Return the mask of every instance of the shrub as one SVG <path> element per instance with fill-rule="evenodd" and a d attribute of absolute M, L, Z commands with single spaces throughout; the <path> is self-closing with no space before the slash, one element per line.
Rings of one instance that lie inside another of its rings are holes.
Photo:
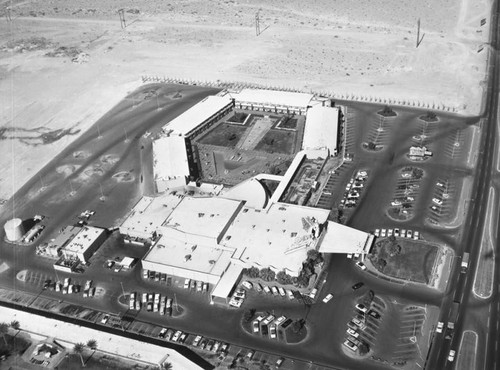
<path fill-rule="evenodd" d="M 259 273 L 259 277 L 265 281 L 271 281 L 275 280 L 275 276 L 276 276 L 275 272 L 273 271 L 269 268 L 262 268 Z"/>
<path fill-rule="evenodd" d="M 281 272 L 280 270 L 276 276 L 278 283 L 283 285 L 292 284 L 292 277 L 283 270 Z"/>
<path fill-rule="evenodd" d="M 251 278 L 258 278 L 259 276 L 259 269 L 256 267 L 253 266 L 248 269 L 246 269 L 246 274 Z"/>

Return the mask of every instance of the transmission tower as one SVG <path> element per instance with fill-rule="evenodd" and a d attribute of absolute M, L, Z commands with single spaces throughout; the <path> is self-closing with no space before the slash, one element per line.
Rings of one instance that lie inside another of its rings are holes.
<path fill-rule="evenodd" d="M 120 19 L 120 24 L 122 29 L 126 27 L 126 23 L 124 9 L 122 8 L 123 9 L 119 9 L 118 12 Z"/>

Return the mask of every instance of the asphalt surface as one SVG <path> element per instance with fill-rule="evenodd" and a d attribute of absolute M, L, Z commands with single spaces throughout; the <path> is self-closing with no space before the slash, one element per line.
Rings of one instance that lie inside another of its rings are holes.
<path fill-rule="evenodd" d="M 467 290 L 467 284 L 457 279 L 458 269 L 453 269 L 450 288 L 444 293 L 416 284 L 397 284 L 361 271 L 343 256 L 332 256 L 318 303 L 308 306 L 301 302 L 250 293 L 241 311 L 210 304 L 208 295 L 184 290 L 179 279 L 171 287 L 144 280 L 139 267 L 129 272 L 115 273 L 103 267 L 104 262 L 117 256 L 132 256 L 140 258 L 145 251 L 139 247 L 124 245 L 119 239 L 113 244 L 111 239 L 99 251 L 85 274 L 70 276 L 81 281 L 90 278 L 106 292 L 100 299 L 85 299 L 80 295 L 63 296 L 55 292 L 41 290 L 41 284 L 22 283 L 14 277 L 18 271 L 28 268 L 54 280 L 53 261 L 35 256 L 34 246 L 17 246 L 2 242 L 0 247 L 1 259 L 13 267 L 0 275 L 0 287 L 24 291 L 118 315 L 123 314 L 128 309 L 117 301 L 123 291 L 158 292 L 176 298 L 182 313 L 169 319 L 143 310 L 137 316 L 138 320 L 202 335 L 245 347 L 302 361 L 295 363 L 293 368 L 320 368 L 324 366 L 346 369 L 388 369 L 388 363 L 354 359 L 345 355 L 342 345 L 347 322 L 354 316 L 354 304 L 369 289 L 388 303 L 388 312 L 399 307 L 391 302 L 396 298 L 402 303 L 441 308 L 444 316 L 458 291 Z M 153 193 L 151 161 L 151 139 L 143 136 L 146 131 L 157 132 L 163 124 L 216 90 L 197 87 L 162 85 L 149 85 L 135 92 L 112 110 L 57 157 L 19 191 L 4 207 L 0 221 L 1 225 L 14 215 L 25 219 L 41 213 L 47 216 L 43 223 L 47 226 L 36 245 L 54 237 L 62 226 L 77 222 L 76 216 L 86 208 L 97 211 L 90 221 L 91 226 L 114 227 L 141 195 Z M 427 145 L 435 153 L 431 160 L 416 164 L 425 170 L 415 209 L 415 217 L 408 221 L 396 222 L 388 218 L 384 211 L 390 202 L 395 184 L 402 168 L 413 164 L 405 157 L 413 137 L 420 132 L 423 123 L 417 118 L 426 112 L 397 108 L 398 117 L 387 121 L 380 139 L 385 148 L 375 154 L 361 149 L 363 141 L 367 141 L 380 120 L 378 105 L 345 103 L 352 125 L 348 147 L 355 156 L 354 161 L 346 165 L 336 186 L 338 192 L 357 169 L 370 169 L 369 179 L 358 206 L 348 217 L 347 224 L 368 232 L 383 227 L 395 227 L 419 230 L 427 239 L 448 243 L 461 253 L 471 240 L 459 237 L 460 227 L 448 229 L 426 226 L 425 221 L 429 216 L 429 205 L 436 181 L 444 175 L 452 181 L 474 176 L 482 180 L 490 165 L 495 135 L 485 129 L 483 136 L 485 154 L 475 172 L 465 165 L 464 156 L 450 157 L 446 151 L 448 140 L 458 131 L 466 132 L 469 126 L 477 123 L 478 118 L 461 118 L 450 115 L 439 115 L 440 123 L 429 128 Z M 247 333 L 240 325 L 243 312 L 247 307 L 297 319 L 306 317 L 309 336 L 301 345 L 290 345 Z M 447 354 L 446 343 L 437 338 L 433 343 L 427 369 L 442 364 Z M 479 203 L 484 203 L 483 188 L 479 185 L 473 212 L 468 219 L 481 220 Z M 331 291 L 335 298 L 325 305 L 320 300 Z M 366 285 L 355 292 L 350 287 L 360 280 Z M 453 341 L 459 340 L 460 322 Z M 384 325 L 389 325 L 391 317 L 384 317 Z M 58 280 L 71 275 L 58 273 Z M 477 253 L 471 257 L 471 265 L 477 260 Z M 381 337 L 377 340 L 383 342 L 392 338 Z M 424 359 L 417 360 L 418 365 L 423 367 Z M 483 123 L 490 131 L 493 124 Z M 162 108 L 158 111 L 156 95 Z M 74 169 L 72 173 L 64 173 L 65 169 Z M 182 98 L 174 97 L 179 90 Z"/>

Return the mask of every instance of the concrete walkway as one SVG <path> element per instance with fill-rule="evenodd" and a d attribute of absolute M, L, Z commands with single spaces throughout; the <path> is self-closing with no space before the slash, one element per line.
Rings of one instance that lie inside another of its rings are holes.
<path fill-rule="evenodd" d="M 72 348 L 75 343 L 85 343 L 91 339 L 96 340 L 98 351 L 126 358 L 133 361 L 157 365 L 167 362 L 172 363 L 172 368 L 176 370 L 193 369 L 203 369 L 174 350 L 111 334 L 73 324 L 67 323 L 37 315 L 15 310 L 10 308 L 0 307 L 0 321 L 7 323 L 15 320 L 19 321 L 22 331 L 29 333 L 33 333 L 53 338 L 64 346 L 68 345 L 67 350 L 72 352 Z"/>

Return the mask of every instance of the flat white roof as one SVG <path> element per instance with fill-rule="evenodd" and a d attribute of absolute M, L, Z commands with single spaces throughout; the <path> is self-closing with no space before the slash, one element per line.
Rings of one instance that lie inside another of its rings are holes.
<path fill-rule="evenodd" d="M 141 198 L 124 221 L 120 227 L 120 233 L 132 236 L 136 236 L 145 238 L 149 238 L 162 224 L 182 199 L 182 197 L 166 194 L 159 197 L 151 197 L 145 196 Z"/>
<path fill-rule="evenodd" d="M 276 203 L 271 205 L 267 211 L 244 207 L 240 212 L 227 232 L 221 244 L 237 249 L 234 256 L 247 264 L 263 267 L 271 267 L 276 270 L 286 269 L 293 273 L 298 273 L 301 267 L 301 263 L 305 260 L 307 250 L 315 246 L 316 241 L 306 226 L 312 218 L 321 223 L 327 220 L 329 211 L 324 209 L 307 207 L 281 203 Z"/>
<path fill-rule="evenodd" d="M 332 154 L 336 151 L 337 147 L 338 122 L 339 114 L 339 109 L 335 107 L 326 107 L 318 105 L 308 109 L 306 118 L 302 149 L 321 149 L 326 148 L 330 150 L 330 154 Z"/>
<path fill-rule="evenodd" d="M 243 269 L 243 267 L 237 264 L 231 263 L 227 270 L 224 274 L 215 288 L 212 293 L 212 296 L 226 299 L 229 295 L 236 282 L 240 275 Z"/>
<path fill-rule="evenodd" d="M 68 252 L 78 253 L 82 253 L 86 251 L 105 231 L 104 229 L 90 226 L 85 226 L 81 228 L 81 229 L 71 241 L 69 244 L 64 247 L 64 250 Z"/>
<path fill-rule="evenodd" d="M 154 246 L 150 250 L 143 259 L 147 261 L 212 275 L 220 276 L 228 266 L 233 251 L 214 245 L 205 245 L 193 243 L 181 239 L 179 234 L 175 230 L 171 231 L 166 231 Z"/>
<path fill-rule="evenodd" d="M 277 106 L 287 106 L 292 107 L 307 108 L 313 96 L 313 94 L 291 92 L 270 90 L 258 89 L 243 89 L 240 93 L 231 94 L 237 102 L 249 102 L 257 104 Z"/>
<path fill-rule="evenodd" d="M 321 244 L 319 250 L 320 252 L 329 253 L 355 253 L 364 254 L 368 253 L 372 243 L 373 243 L 373 235 L 341 224 L 329 221 L 327 227 L 327 231 Z"/>
<path fill-rule="evenodd" d="M 306 156 L 306 151 L 301 151 L 296 154 L 293 160 L 286 172 L 283 176 L 278 186 L 274 192 L 271 198 L 271 203 L 275 203 L 278 202 L 284 192 L 301 164 L 303 160 Z"/>
<path fill-rule="evenodd" d="M 231 99 L 229 95 L 225 96 L 209 96 L 204 99 L 168 123 L 163 126 L 162 130 L 165 132 L 171 131 L 175 134 L 187 136 L 191 131 L 195 129 L 200 125 L 208 118 L 214 115 L 231 103 Z"/>
<path fill-rule="evenodd" d="M 186 240 L 189 240 L 190 236 L 199 236 L 210 239 L 217 244 L 217 238 L 220 238 L 227 228 L 229 224 L 235 216 L 242 205 L 241 201 L 226 199 L 218 197 L 184 197 L 183 199 L 171 214 L 163 225 L 167 228 L 172 228 L 185 234 Z"/>
<path fill-rule="evenodd" d="M 268 200 L 268 196 L 263 186 L 257 179 L 253 177 L 242 182 L 227 190 L 220 194 L 220 197 L 235 200 L 241 200 L 246 202 L 245 205 L 249 207 L 256 208 L 264 208 L 266 205 Z"/>
<path fill-rule="evenodd" d="M 130 257 L 124 257 L 120 263 L 123 267 L 124 266 L 130 267 L 131 265 L 134 261 L 134 259 Z"/>
<path fill-rule="evenodd" d="M 183 136 L 175 135 L 163 136 L 154 141 L 153 142 L 153 163 L 155 180 L 162 179 L 166 180 L 178 177 L 186 177 L 190 175 L 189 166 L 186 150 L 185 138 Z"/>

